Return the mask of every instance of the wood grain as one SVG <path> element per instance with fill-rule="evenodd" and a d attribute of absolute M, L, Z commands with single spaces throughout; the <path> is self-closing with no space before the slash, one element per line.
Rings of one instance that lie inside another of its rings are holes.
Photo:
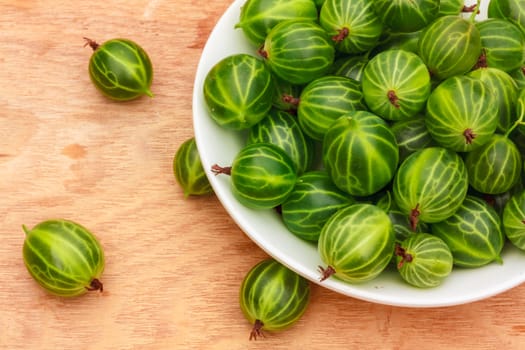
<path fill-rule="evenodd" d="M 458 307 L 429 309 L 408 309 L 373 304 L 345 297 L 313 284 L 311 305 L 297 325 L 282 333 L 267 333 L 265 338 L 248 342 L 250 326 L 243 317 L 238 306 L 238 285 L 245 273 L 266 255 L 240 231 L 214 196 L 185 199 L 173 176 L 172 158 L 179 145 L 193 135 L 191 99 L 194 75 L 202 49 L 214 24 L 229 5 L 229 0 L 162 1 L 114 0 L 77 2 L 0 0 L 0 209 L 0 349 L 383 349 L 522 349 L 525 341 L 525 285 L 486 300 Z M 75 220 L 92 230 L 100 239 L 106 252 L 107 264 L 103 277 L 105 292 L 69 300 L 50 296 L 36 285 L 24 268 L 21 252 L 24 236 L 20 225 L 32 226 L 43 220 L 57 217 Z M 82 47 L 84 35 L 100 42 L 115 37 L 128 37 L 140 43 L 150 55 L 155 67 L 154 98 L 144 98 L 128 103 L 115 103 L 103 98 L 91 85 L 87 72 L 90 49 Z"/>

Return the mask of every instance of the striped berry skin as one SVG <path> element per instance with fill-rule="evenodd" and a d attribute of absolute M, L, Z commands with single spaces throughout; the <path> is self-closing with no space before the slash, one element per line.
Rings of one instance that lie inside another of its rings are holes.
<path fill-rule="evenodd" d="M 385 25 L 393 32 L 404 32 L 406 33 L 415 32 L 422 29 L 434 20 L 438 15 L 440 7 L 440 0 L 412 0 L 410 1 L 374 0 L 374 9 Z"/>
<path fill-rule="evenodd" d="M 505 240 L 500 217 L 494 208 L 487 203 L 484 199 L 469 195 L 465 199 L 463 203 L 457 211 L 450 217 L 440 222 L 431 225 L 432 234 L 440 238 L 447 244 L 451 251 L 454 259 L 454 265 L 466 268 L 474 268 L 483 266 L 494 261 L 502 263 L 501 254 Z"/>
<path fill-rule="evenodd" d="M 304 240 L 316 242 L 326 221 L 341 208 L 355 203 L 355 199 L 339 189 L 334 185 L 328 173 L 324 170 L 314 170 L 306 173 L 299 177 L 291 193 L 282 204 L 282 219 L 289 231 Z"/>
<path fill-rule="evenodd" d="M 505 19 L 515 25 L 525 34 L 525 0 L 493 0 L 489 2 L 489 18 L 493 17 Z"/>
<path fill-rule="evenodd" d="M 256 209 L 270 209 L 279 206 L 286 198 L 293 189 L 297 178 L 297 170 L 293 161 L 287 153 L 280 147 L 271 143 L 251 143 L 240 150 L 233 161 L 231 167 L 221 167 L 217 165 L 212 165 L 212 170 L 216 175 L 221 174 L 231 175 L 231 183 L 233 194 L 240 203 L 249 208 Z"/>
<path fill-rule="evenodd" d="M 306 311 L 310 298 L 310 286 L 307 280 L 272 258 L 268 258 L 253 266 L 243 279 L 240 289 L 240 307 L 246 318 L 253 326 L 250 336 L 250 340 L 262 335 L 262 330 L 275 331 L 283 330 L 295 324 Z"/>
<path fill-rule="evenodd" d="M 450 15 L 438 18 L 429 25 L 423 29 L 418 44 L 418 49 L 420 57 L 424 61 L 433 77 L 438 80 L 443 80 L 452 76 L 464 74 L 472 69 L 477 62 L 482 50 L 481 37 L 479 31 L 473 23 L 459 16 Z"/>
<path fill-rule="evenodd" d="M 466 152 L 474 150 L 489 141 L 499 125 L 499 115 L 498 102 L 496 96 L 485 82 L 471 76 L 463 75 L 449 78 L 438 85 L 432 92 L 427 100 L 425 122 L 428 130 L 433 139 L 441 146 L 457 152 Z"/>
<path fill-rule="evenodd" d="M 273 72 L 280 78 L 293 84 L 300 85 L 305 84 L 328 73 L 331 68 L 335 58 L 335 48 L 330 38 L 324 29 L 318 25 L 315 21 L 295 20 L 288 20 L 279 23 L 269 32 L 263 45 L 259 52 Z"/>
<path fill-rule="evenodd" d="M 426 102 L 431 90 L 431 79 L 427 68 L 421 59 L 414 53 L 399 49 L 389 49 L 378 54 L 372 58 L 364 70 L 362 80 L 363 96 L 370 111 L 387 120 L 405 120 L 414 116 L 425 108 Z"/>
<path fill-rule="evenodd" d="M 367 0 L 325 0 L 319 15 L 319 22 L 331 37 L 334 42 L 336 51 L 347 54 L 362 54 L 370 50 L 377 44 L 384 29 L 384 26 L 381 20 L 374 10 L 375 2 Z"/>
<path fill-rule="evenodd" d="M 314 160 L 315 144 L 309 137 L 304 134 L 295 116 L 287 112 L 275 109 L 272 109 L 266 117 L 250 129 L 247 138 L 247 144 L 256 143 L 272 143 L 282 148 L 290 157 L 293 160 L 299 175 L 310 169 Z"/>
<path fill-rule="evenodd" d="M 497 106 L 499 119 L 497 129 L 500 133 L 504 133 L 510 129 L 518 117 L 515 112 L 519 90 L 517 84 L 509 74 L 502 70 L 497 68 L 487 67 L 488 68 L 477 69 L 468 73 L 467 76 L 479 79 L 493 92 L 495 99 L 495 103 Z"/>
<path fill-rule="evenodd" d="M 228 56 L 222 59 L 211 68 L 204 81 L 203 91 L 205 102 L 211 118 L 219 125 L 224 128 L 237 131 L 248 129 L 266 117 L 272 106 L 275 89 L 271 73 L 262 60 L 254 56 L 240 53 Z"/>
<path fill-rule="evenodd" d="M 525 36 L 517 26 L 506 20 L 498 18 L 491 18 L 475 23 L 480 33 L 483 50 L 481 58 L 485 61 L 480 62 L 482 66 L 497 68 L 507 72 L 511 72 L 516 69 L 520 68 L 524 61 L 525 56 Z"/>
<path fill-rule="evenodd" d="M 184 197 L 186 198 L 192 195 L 205 195 L 214 192 L 203 168 L 198 151 L 194 136 L 181 144 L 174 157 L 173 162 L 173 170 L 175 178 L 184 191 Z"/>
<path fill-rule="evenodd" d="M 326 132 L 337 118 L 353 110 L 366 110 L 367 108 L 362 91 L 361 83 L 353 79 L 345 77 L 328 75 L 312 81 L 303 88 L 300 97 L 300 102 L 297 109 L 297 116 L 300 124 L 305 133 L 315 140 L 322 141 Z"/>
<path fill-rule="evenodd" d="M 37 283 L 52 294 L 63 297 L 72 297 L 81 295 L 92 290 L 98 290 L 102 291 L 103 287 L 99 279 L 104 269 L 105 263 L 103 249 L 96 237 L 84 227 L 72 221 L 60 219 L 42 221 L 30 230 L 23 226 L 26 235 L 23 247 L 23 255 L 26 268 Z"/>
<path fill-rule="evenodd" d="M 153 96 L 150 88 L 153 78 L 153 69 L 151 61 L 145 50 L 136 43 L 128 39 L 120 38 L 109 40 L 100 45 L 90 39 L 86 39 L 86 44 L 92 47 L 94 51 L 89 62 L 89 74 L 92 82 L 99 91 L 110 99 L 121 101 L 125 101 L 135 99 L 143 95 Z"/>
<path fill-rule="evenodd" d="M 523 161 L 519 149 L 513 141 L 504 135 L 498 134 L 494 134 L 488 142 L 479 148 L 466 154 L 465 159 L 465 165 L 468 172 L 469 183 L 472 188 L 482 193 L 492 195 L 501 194 L 509 190 L 514 186 L 519 183 L 521 175 L 523 171 Z"/>
<path fill-rule="evenodd" d="M 446 277 L 451 273 L 453 266 L 453 256 L 448 246 L 442 239 L 427 233 L 416 233 L 411 235 L 400 244 L 396 246 L 396 255 L 397 269 L 402 279 L 411 285 L 420 288 L 431 288 L 436 287 L 441 284 Z"/>
<path fill-rule="evenodd" d="M 274 26 L 283 21 L 288 20 L 308 20 L 315 21 L 318 15 L 316 5 L 313 0 L 248 0 L 242 5 L 238 23 L 236 23 L 235 28 L 240 28 L 243 32 L 248 40 L 254 45 L 261 46 L 269 32 Z"/>
<path fill-rule="evenodd" d="M 438 16 L 436 17 L 440 17 L 448 15 L 460 15 L 460 14 L 463 10 L 465 5 L 464 0 L 440 0 L 439 5 L 439 9 Z"/>
<path fill-rule="evenodd" d="M 365 196 L 372 195 L 386 186 L 391 180 L 396 172 L 399 156 L 399 150 L 393 133 L 385 120 L 374 114 L 366 111 L 354 111 L 343 115 L 334 122 L 325 134 L 322 147 L 323 164 L 337 187 L 353 196 Z"/>
<path fill-rule="evenodd" d="M 395 235 L 393 225 L 387 213 L 375 205 L 364 203 L 357 203 L 341 209 L 331 216 L 323 227 L 317 245 L 319 254 L 326 267 L 320 267 L 322 281 L 333 275 L 337 279 L 350 283 L 363 283 L 374 279 L 387 267 L 392 258 L 395 245 Z"/>
<path fill-rule="evenodd" d="M 399 163 L 405 160 L 410 154 L 427 147 L 434 146 L 435 142 L 431 137 L 426 126 L 425 121 L 423 116 L 419 115 L 418 116 L 404 120 L 397 121 L 391 124 L 391 129 L 394 134 L 395 135 L 399 150 Z"/>
<path fill-rule="evenodd" d="M 428 147 L 413 153 L 401 163 L 393 181 L 393 191 L 394 199 L 400 210 L 410 219 L 413 231 L 417 228 L 419 221 L 430 223 L 441 221 L 451 216 L 461 205 L 467 193 L 468 187 L 468 176 L 465 164 L 462 159 L 457 153 L 443 147 Z"/>
<path fill-rule="evenodd" d="M 521 250 L 525 252 L 525 191 L 522 190 L 512 196 L 510 200 L 506 204 L 503 211 L 502 220 L 503 228 L 505 235 L 512 244 Z"/>

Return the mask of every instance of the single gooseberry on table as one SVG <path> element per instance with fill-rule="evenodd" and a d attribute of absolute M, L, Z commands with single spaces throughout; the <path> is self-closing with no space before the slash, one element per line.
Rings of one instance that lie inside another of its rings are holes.
<path fill-rule="evenodd" d="M 101 44 L 89 38 L 85 38 L 86 46 L 88 45 L 94 50 L 89 62 L 89 73 L 91 80 L 97 89 L 110 99 L 122 101 L 132 100 L 143 95 L 153 96 L 150 87 L 152 83 L 153 75 L 153 69 L 151 61 L 145 50 L 135 42 L 128 39 L 119 38 L 109 40 Z"/>
<path fill-rule="evenodd" d="M 310 298 L 310 286 L 308 281 L 304 278 L 272 258 L 267 258 L 254 265 L 243 279 L 240 289 L 240 307 L 247 320 L 253 325 L 249 339 L 255 340 L 260 336 L 264 336 L 263 330 L 278 331 L 288 328 L 297 322 L 306 311 Z"/>
<path fill-rule="evenodd" d="M 72 297 L 84 294 L 88 291 L 103 291 L 103 285 L 100 278 L 105 266 L 104 252 L 97 238 L 87 229 L 79 224 L 69 220 L 55 219 L 41 222 L 30 230 L 23 226 L 26 235 L 23 247 L 23 257 L 26 268 L 37 283 L 52 294 L 63 297 Z"/>

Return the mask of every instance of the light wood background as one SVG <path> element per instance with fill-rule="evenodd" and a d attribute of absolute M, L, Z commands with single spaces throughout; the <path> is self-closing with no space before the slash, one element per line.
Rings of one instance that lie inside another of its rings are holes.
<path fill-rule="evenodd" d="M 193 135 L 191 101 L 194 75 L 202 49 L 213 26 L 229 5 L 229 0 L 164 1 L 160 0 L 50 1 L 0 0 L 0 349 L 361 349 L 525 349 L 525 285 L 484 301 L 456 307 L 432 309 L 411 309 L 377 305 L 349 298 L 313 285 L 311 304 L 303 318 L 293 327 L 281 333 L 266 333 L 266 338 L 248 342 L 251 327 L 243 317 L 238 304 L 239 285 L 245 273 L 266 255 L 239 230 L 214 196 L 185 199 L 173 176 L 172 159 L 178 146 Z M 31 279 L 24 266 L 21 252 L 24 236 L 21 225 L 32 226 L 48 218 L 67 218 L 85 225 L 99 237 L 105 249 L 107 262 L 103 280 L 106 291 L 68 300 L 50 296 Z M 91 49 L 82 47 L 84 35 L 100 42 L 116 37 L 128 37 L 140 43 L 151 56 L 156 73 L 153 86 L 154 99 L 143 98 L 130 103 L 115 103 L 104 98 L 92 86 L 86 71 Z"/>

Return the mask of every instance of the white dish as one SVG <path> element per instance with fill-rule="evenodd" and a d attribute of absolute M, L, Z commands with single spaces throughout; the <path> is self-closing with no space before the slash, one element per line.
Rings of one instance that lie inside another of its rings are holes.
<path fill-rule="evenodd" d="M 238 22 L 241 7 L 245 0 L 235 0 L 217 23 L 206 44 L 199 62 L 194 84 L 193 103 L 193 112 L 195 136 L 201 159 L 215 193 L 225 208 L 241 229 L 260 247 L 270 255 L 291 269 L 313 282 L 335 291 L 351 297 L 376 303 L 408 307 L 434 307 L 458 305 L 491 297 L 525 282 L 525 254 L 510 246 L 506 246 L 502 257 L 504 262 L 502 265 L 495 263 L 476 269 L 454 269 L 452 273 L 441 286 L 431 289 L 418 289 L 405 284 L 394 270 L 385 272 L 369 283 L 352 285 L 332 278 L 319 283 L 320 274 L 317 267 L 323 264 L 318 254 L 316 246 L 301 240 L 288 231 L 274 210 L 252 210 L 243 206 L 234 198 L 230 189 L 230 178 L 226 176 L 214 176 L 209 170 L 214 163 L 224 166 L 230 165 L 237 153 L 243 145 L 243 140 L 239 133 L 226 130 L 218 126 L 209 116 L 202 93 L 204 77 L 216 62 L 229 55 L 237 53 L 247 53 L 256 55 L 256 48 L 249 44 L 240 29 L 234 29 L 234 24 Z M 486 18 L 488 1 L 482 1 L 482 8 L 479 18 Z"/>

